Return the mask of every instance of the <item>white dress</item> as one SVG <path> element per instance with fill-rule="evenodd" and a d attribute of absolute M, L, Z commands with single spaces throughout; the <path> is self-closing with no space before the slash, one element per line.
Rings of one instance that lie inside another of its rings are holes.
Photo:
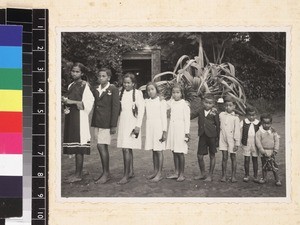
<path fill-rule="evenodd" d="M 166 101 L 164 100 L 161 101 L 158 96 L 154 99 L 149 98 L 145 100 L 146 120 L 146 131 L 145 150 L 151 150 L 158 151 L 165 150 L 166 148 L 166 142 L 162 142 L 158 141 L 162 138 L 163 131 L 167 131 L 167 110 Z"/>
<path fill-rule="evenodd" d="M 138 90 L 135 90 L 135 97 L 136 101 L 135 104 L 137 105 L 138 109 L 138 114 L 137 118 L 135 117 L 134 116 L 132 110 L 134 102 L 133 101 L 133 90 L 127 91 L 125 90 L 122 97 L 121 104 L 121 111 L 119 119 L 118 132 L 117 143 L 117 147 L 120 148 L 141 149 L 141 129 L 138 138 L 132 137 L 131 136 L 132 130 L 136 127 L 141 127 L 142 122 L 145 108 L 144 105 L 145 105 L 143 97 L 142 92 Z"/>
<path fill-rule="evenodd" d="M 168 108 L 172 109 L 171 110 L 171 115 L 168 132 L 167 141 L 167 146 L 166 148 L 171 150 L 176 153 L 182 153 L 187 154 L 188 150 L 188 146 L 186 141 L 185 140 L 185 134 L 188 134 L 190 129 L 190 109 L 187 103 L 183 99 L 178 101 L 172 100 L 171 100 L 167 102 Z"/>

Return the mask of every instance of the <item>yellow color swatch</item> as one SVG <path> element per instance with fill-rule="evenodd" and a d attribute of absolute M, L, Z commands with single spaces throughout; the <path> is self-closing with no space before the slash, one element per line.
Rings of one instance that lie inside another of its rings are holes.
<path fill-rule="evenodd" d="M 0 112 L 6 111 L 13 112 L 21 112 L 22 110 L 22 90 L 0 90 Z"/>

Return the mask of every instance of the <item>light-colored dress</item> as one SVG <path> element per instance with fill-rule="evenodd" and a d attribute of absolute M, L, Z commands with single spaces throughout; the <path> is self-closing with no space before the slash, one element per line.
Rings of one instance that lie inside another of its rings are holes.
<path fill-rule="evenodd" d="M 165 150 L 166 148 L 166 142 L 162 142 L 158 141 L 162 138 L 163 131 L 167 131 L 167 110 L 166 101 L 164 100 L 160 100 L 158 96 L 154 99 L 149 98 L 145 100 L 146 120 L 146 131 L 145 150 L 151 150 L 158 151 Z"/>
<path fill-rule="evenodd" d="M 188 146 L 186 141 L 185 140 L 185 134 L 188 134 L 190 129 L 190 109 L 188 105 L 184 99 L 177 101 L 173 100 L 171 100 L 167 102 L 168 109 L 172 110 L 171 111 L 171 114 L 168 132 L 167 140 L 167 144 L 166 148 L 171 150 L 176 153 L 182 153 L 187 154 L 188 150 Z"/>
<path fill-rule="evenodd" d="M 141 127 L 145 109 L 145 103 L 143 97 L 142 92 L 138 90 L 135 90 L 135 98 L 136 100 L 135 105 L 136 103 L 138 109 L 138 113 L 137 117 L 134 117 L 132 110 L 134 104 L 133 99 L 133 90 L 127 91 L 125 90 L 122 97 L 121 102 L 121 111 L 119 119 L 118 132 L 117 143 L 117 147 L 120 148 L 141 149 L 141 129 L 138 138 L 132 137 L 131 134 L 134 128 L 137 127 Z"/>

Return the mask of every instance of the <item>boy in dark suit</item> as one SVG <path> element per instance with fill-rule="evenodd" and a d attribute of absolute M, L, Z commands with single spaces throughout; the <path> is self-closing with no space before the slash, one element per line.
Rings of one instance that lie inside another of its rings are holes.
<path fill-rule="evenodd" d="M 93 90 L 95 101 L 93 114 L 92 118 L 92 122 L 91 126 L 95 128 L 95 133 L 97 133 L 97 146 L 100 156 L 102 164 L 103 172 L 94 182 L 103 184 L 110 180 L 109 162 L 109 158 L 108 145 L 110 145 L 111 138 L 110 135 L 116 133 L 117 124 L 120 108 L 119 94 L 119 90 L 113 85 L 109 83 L 112 74 L 110 69 L 102 68 L 97 75 L 98 83 L 100 83 L 99 87 Z"/>
<path fill-rule="evenodd" d="M 212 181 L 212 177 L 215 166 L 215 154 L 217 150 L 220 128 L 219 114 L 216 108 L 214 108 L 215 100 L 213 94 L 208 93 L 203 96 L 203 105 L 200 109 L 195 115 L 191 115 L 192 119 L 198 116 L 198 133 L 199 139 L 197 156 L 200 169 L 200 175 L 193 178 L 197 180 L 201 179 L 207 181 Z M 204 155 L 208 155 L 208 151 L 210 158 L 210 165 L 209 174 L 206 176 L 205 170 Z"/>

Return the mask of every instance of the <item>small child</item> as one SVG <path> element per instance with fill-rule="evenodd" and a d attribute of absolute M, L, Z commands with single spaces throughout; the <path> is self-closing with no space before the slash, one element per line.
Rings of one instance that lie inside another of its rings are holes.
<path fill-rule="evenodd" d="M 235 101 L 232 97 L 228 96 L 225 99 L 225 112 L 221 112 L 219 116 L 220 118 L 220 133 L 219 148 L 222 152 L 222 175 L 221 182 L 226 182 L 226 173 L 228 157 L 228 152 L 230 155 L 232 165 L 232 169 L 231 182 L 233 183 L 237 182 L 236 175 L 236 169 L 237 165 L 236 158 L 236 152 L 240 144 L 240 123 L 238 115 L 236 115 L 234 111 L 235 107 Z"/>
<path fill-rule="evenodd" d="M 212 177 L 215 166 L 215 153 L 217 152 L 217 148 L 219 140 L 218 139 L 220 131 L 220 127 L 219 114 L 216 108 L 214 108 L 215 102 L 214 95 L 209 93 L 204 95 L 203 100 L 203 107 L 198 111 L 196 115 L 191 115 L 191 119 L 198 117 L 198 133 L 199 139 L 198 146 L 198 150 L 197 154 L 200 171 L 200 175 L 195 177 L 194 179 L 197 180 L 201 179 L 205 179 L 205 181 L 212 181 Z M 206 178 L 205 169 L 205 165 L 203 157 L 209 153 L 210 159 L 210 167 L 208 176 Z"/>
<path fill-rule="evenodd" d="M 241 127 L 241 136 L 242 134 L 241 140 L 244 158 L 244 162 L 245 176 L 243 179 L 244 183 L 249 181 L 249 173 L 250 157 L 252 158 L 254 177 L 253 181 L 256 183 L 260 182 L 259 181 L 257 176 L 258 174 L 258 153 L 259 153 L 255 143 L 255 135 L 258 130 L 260 125 L 259 120 L 256 119 L 256 109 L 250 106 L 246 108 L 246 118 L 240 123 Z"/>
<path fill-rule="evenodd" d="M 169 179 L 175 179 L 180 182 L 185 180 L 184 174 L 185 160 L 184 154 L 187 154 L 188 148 L 187 142 L 189 141 L 190 119 L 190 109 L 188 105 L 184 99 L 184 95 L 183 90 L 181 86 L 176 84 L 172 89 L 172 99 L 168 103 L 168 107 L 171 112 L 171 116 L 170 121 L 167 138 L 167 147 L 165 148 L 172 150 L 175 168 L 175 173 L 167 177 Z"/>
<path fill-rule="evenodd" d="M 256 134 L 256 144 L 262 156 L 261 155 L 262 167 L 262 179 L 258 182 L 262 184 L 266 183 L 267 170 L 268 171 L 273 171 L 274 176 L 276 183 L 274 183 L 278 186 L 282 185 L 280 180 L 279 179 L 278 170 L 278 166 L 276 162 L 275 161 L 275 157 L 278 152 L 279 148 L 279 136 L 275 130 L 271 127 L 272 123 L 272 116 L 269 114 L 263 114 L 260 119 L 261 125 L 259 129 Z"/>
<path fill-rule="evenodd" d="M 158 87 L 157 87 L 156 83 L 151 82 L 147 84 L 146 89 L 149 98 L 145 100 L 146 120 L 146 131 L 145 150 L 152 150 L 153 154 L 154 173 L 147 177 L 151 182 L 159 182 L 162 178 L 163 154 L 163 152 L 166 148 L 165 139 L 166 141 L 167 121 L 167 115 L 166 100 L 160 100 Z"/>

